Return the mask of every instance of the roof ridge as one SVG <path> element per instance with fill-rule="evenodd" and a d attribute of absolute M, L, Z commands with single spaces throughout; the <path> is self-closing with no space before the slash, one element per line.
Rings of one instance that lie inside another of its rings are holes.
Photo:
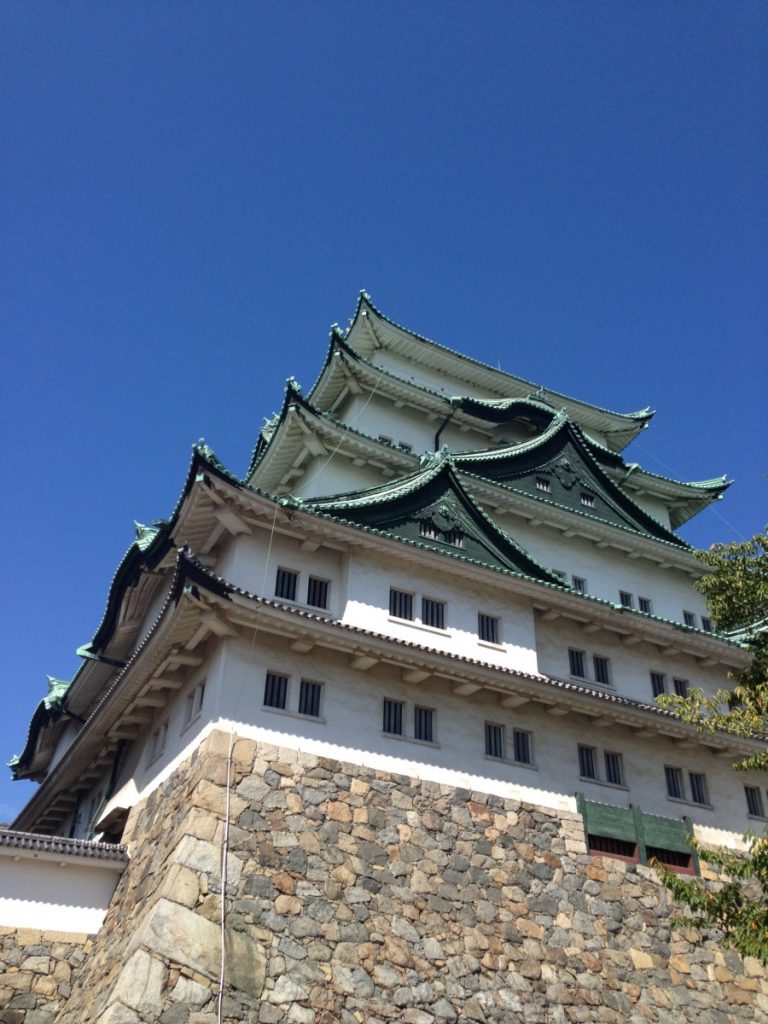
<path fill-rule="evenodd" d="M 543 390 L 573 403 L 619 418 L 647 423 L 655 413 L 648 405 L 643 409 L 625 413 L 615 411 L 539 385 L 527 379 L 492 366 L 418 333 L 398 323 L 383 313 L 374 303 L 368 291 L 361 290 L 358 300 L 350 331 L 363 311 L 363 304 L 367 305 L 377 317 L 393 327 L 404 332 L 417 340 L 430 345 L 442 351 L 497 375 L 511 379 L 529 386 L 535 390 Z"/>

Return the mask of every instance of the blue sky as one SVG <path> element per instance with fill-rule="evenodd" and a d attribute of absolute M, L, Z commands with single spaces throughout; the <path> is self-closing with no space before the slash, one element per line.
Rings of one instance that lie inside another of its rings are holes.
<path fill-rule="evenodd" d="M 0 9 L 0 58 L 4 134 L 3 228 L 4 622 L 2 762 L 22 748 L 31 711 L 46 690 L 46 674 L 69 678 L 79 667 L 74 649 L 91 638 L 103 614 L 109 580 L 133 536 L 131 523 L 168 515 L 182 487 L 193 442 L 203 436 L 232 471 L 243 473 L 263 417 L 279 408 L 287 375 L 310 387 L 324 357 L 329 323 L 346 323 L 363 286 L 386 314 L 420 333 L 556 390 L 625 412 L 651 404 L 658 416 L 627 455 L 653 471 L 690 480 L 726 473 L 737 480 L 725 500 L 683 531 L 697 546 L 749 536 L 766 523 L 766 266 L 768 151 L 768 7 L 762 3 L 227 2 L 17 2 Z M 11 818 L 31 790 L 0 775 L 0 820 Z"/>

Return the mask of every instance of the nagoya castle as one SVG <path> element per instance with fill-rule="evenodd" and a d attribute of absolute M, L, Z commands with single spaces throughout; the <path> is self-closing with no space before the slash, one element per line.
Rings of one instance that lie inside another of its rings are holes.
<path fill-rule="evenodd" d="M 362 293 L 348 330 L 334 328 L 314 386 L 289 378 L 280 411 L 263 423 L 245 477 L 234 475 L 203 442 L 196 446 L 176 506 L 166 518 L 141 526 L 108 587 L 105 609 L 72 680 L 52 678 L 10 765 L 16 777 L 40 784 L 11 827 L 0 831 L 0 1023 L 5 1024 L 355 1024 L 463 1022 L 693 1024 L 768 1021 L 768 980 L 761 966 L 675 922 L 677 909 L 648 863 L 654 857 L 681 873 L 711 875 L 687 841 L 739 848 L 744 832 L 766 825 L 767 777 L 733 770 L 732 763 L 760 749 L 756 742 L 715 732 L 701 735 L 656 702 L 660 694 L 713 693 L 750 662 L 746 646 L 719 631 L 695 585 L 702 567 L 676 529 L 723 494 L 729 481 L 680 482 L 645 470 L 622 454 L 653 418 L 650 409 L 620 414 L 530 383 L 400 327 Z"/>

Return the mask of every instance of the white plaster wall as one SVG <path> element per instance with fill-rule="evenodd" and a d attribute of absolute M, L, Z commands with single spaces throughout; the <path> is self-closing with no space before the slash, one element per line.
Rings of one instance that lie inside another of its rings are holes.
<path fill-rule="evenodd" d="M 377 666 L 365 673 L 355 673 L 345 660 L 323 651 L 309 659 L 287 649 L 279 651 L 232 640 L 227 643 L 226 685 L 220 710 L 224 719 L 237 721 L 239 730 L 262 740 L 443 783 L 483 790 L 552 807 L 573 808 L 573 795 L 579 790 L 591 799 L 626 807 L 632 801 L 648 812 L 676 818 L 688 815 L 704 828 L 715 828 L 740 835 L 749 825 L 741 776 L 705 748 L 682 749 L 666 738 L 640 740 L 621 725 L 599 730 L 584 716 L 555 717 L 533 702 L 513 710 L 501 707 L 496 696 L 480 691 L 466 699 L 451 693 L 447 686 L 434 681 L 415 686 L 406 684 L 385 666 Z M 320 720 L 263 708 L 263 684 L 267 668 L 290 675 L 288 709 L 296 709 L 301 677 L 324 683 Z M 414 704 L 436 708 L 436 745 L 385 736 L 382 732 L 382 698 L 406 701 L 406 728 L 411 727 Z M 533 732 L 535 769 L 484 757 L 484 724 L 488 721 Z M 579 779 L 577 744 L 594 745 L 602 753 L 605 749 L 623 754 L 627 789 Z M 666 798 L 664 764 L 706 773 L 712 808 Z"/>
<path fill-rule="evenodd" d="M 640 495 L 633 491 L 628 491 L 629 495 L 636 504 L 667 528 L 671 528 L 669 513 L 667 506 L 659 499 L 644 495 Z"/>
<path fill-rule="evenodd" d="M 0 925 L 15 928 L 30 928 L 68 932 L 95 933 L 101 926 L 110 900 L 120 876 L 121 864 L 106 868 L 101 863 L 85 864 L 74 858 L 59 857 L 55 860 L 38 857 L 19 855 L 19 851 L 2 850 L 0 854 Z"/>
<path fill-rule="evenodd" d="M 699 626 L 702 614 L 708 615 L 705 599 L 694 588 L 693 581 L 685 572 L 672 568 L 664 570 L 642 558 L 632 559 L 626 554 L 610 548 L 601 549 L 589 541 L 576 537 L 566 538 L 558 531 L 545 527 L 533 527 L 520 517 L 502 514 L 496 517 L 497 523 L 543 565 L 566 572 L 569 582 L 572 574 L 587 579 L 588 594 L 619 604 L 619 591 L 624 590 L 634 595 L 634 608 L 638 608 L 638 596 L 651 599 L 653 614 L 679 622 L 683 622 L 683 609 L 695 612 Z"/>
<path fill-rule="evenodd" d="M 528 603 L 505 588 L 503 577 L 488 572 L 484 581 L 475 583 L 425 567 L 420 561 L 403 557 L 386 559 L 366 553 L 365 560 L 350 558 L 348 599 L 342 621 L 415 643 L 527 672 L 536 672 L 535 634 L 532 611 Z M 389 617 L 390 587 L 414 593 L 415 623 Z M 446 630 L 438 630 L 421 624 L 421 597 L 446 601 Z M 483 644 L 478 638 L 478 612 L 498 617 L 500 621 L 500 645 Z"/>
<path fill-rule="evenodd" d="M 343 583 L 343 556 L 337 551 L 327 548 L 321 548 L 313 552 L 301 551 L 298 541 L 277 532 L 273 533 L 271 543 L 265 531 L 255 535 L 240 535 L 232 540 L 220 561 L 220 571 L 223 576 L 240 587 L 267 598 L 273 598 L 275 594 L 276 574 L 279 566 L 299 573 L 296 606 L 306 607 L 307 586 L 310 575 L 330 581 L 329 594 L 329 608 L 324 612 L 334 617 L 341 617 L 346 599 Z"/>
<path fill-rule="evenodd" d="M 609 657 L 613 689 L 625 697 L 651 704 L 655 703 L 649 674 L 652 670 L 666 675 L 668 692 L 673 690 L 672 677 L 688 680 L 691 689 L 696 687 L 709 694 L 728 684 L 725 672 L 711 668 L 703 668 L 695 659 L 682 655 L 662 657 L 656 648 L 643 644 L 624 646 L 617 638 L 604 632 L 587 633 L 576 624 L 565 620 L 545 622 L 538 616 L 536 626 L 537 646 L 540 670 L 544 673 L 566 679 L 570 678 L 568 647 L 586 651 L 586 667 L 589 678 L 594 681 L 592 654 Z"/>
<path fill-rule="evenodd" d="M 346 493 L 369 488 L 384 483 L 386 479 L 379 470 L 368 466 L 355 466 L 352 461 L 339 453 L 329 455 L 316 458 L 306 465 L 304 475 L 291 484 L 291 493 L 301 497 L 315 497 Z"/>

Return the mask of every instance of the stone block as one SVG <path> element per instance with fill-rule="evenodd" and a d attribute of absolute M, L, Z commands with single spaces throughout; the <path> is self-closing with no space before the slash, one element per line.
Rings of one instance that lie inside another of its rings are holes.
<path fill-rule="evenodd" d="M 188 909 L 163 898 L 159 900 L 134 938 L 133 945 L 145 947 L 155 954 L 200 974 L 211 980 L 218 981 L 220 969 L 220 931 L 216 924 Z M 266 961 L 263 946 L 246 933 L 227 928 L 225 939 L 225 976 L 229 984 L 253 997 L 259 997 L 264 984 Z"/>
<path fill-rule="evenodd" d="M 110 1001 L 118 1001 L 141 1014 L 150 1014 L 160 1007 L 167 976 L 165 965 L 158 959 L 139 949 L 134 952 L 122 967 L 110 997 Z"/>

